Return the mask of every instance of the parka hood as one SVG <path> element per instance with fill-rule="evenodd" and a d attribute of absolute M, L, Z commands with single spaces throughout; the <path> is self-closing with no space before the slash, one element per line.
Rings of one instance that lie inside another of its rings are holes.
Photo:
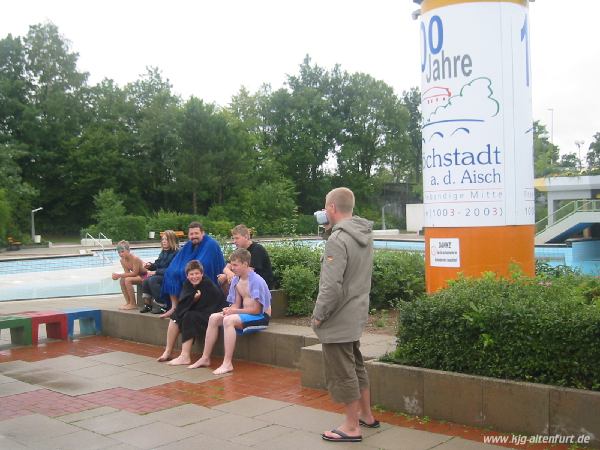
<path fill-rule="evenodd" d="M 373 222 L 358 216 L 353 216 L 352 218 L 344 220 L 336 224 L 332 229 L 332 234 L 339 230 L 348 233 L 360 246 L 364 247 L 371 244 L 371 235 L 373 226 Z"/>

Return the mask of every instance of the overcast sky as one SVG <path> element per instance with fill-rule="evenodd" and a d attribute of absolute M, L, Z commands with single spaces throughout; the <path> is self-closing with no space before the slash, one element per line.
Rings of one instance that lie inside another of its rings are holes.
<path fill-rule="evenodd" d="M 282 87 L 286 74 L 295 74 L 305 55 L 309 54 L 315 63 L 328 69 L 339 63 L 344 70 L 365 72 L 393 86 L 397 93 L 420 85 L 419 22 L 411 20 L 411 12 L 419 7 L 410 0 L 264 0 L 172 1 L 96 0 L 15 0 L 3 4 L 0 20 L 0 38 L 9 34 L 24 36 L 30 25 L 47 21 L 53 22 L 79 55 L 79 69 L 90 73 L 89 81 L 93 84 L 109 77 L 122 86 L 137 79 L 147 66 L 158 66 L 174 86 L 174 91 L 186 98 L 191 95 L 225 106 L 243 84 L 253 93 L 262 83 L 270 83 L 274 89 Z M 538 0 L 530 5 L 531 47 L 534 119 L 546 124 L 562 154 L 576 151 L 575 140 L 583 140 L 582 158 L 595 132 L 600 132 L 600 46 L 595 32 L 600 14 L 600 0 Z"/>

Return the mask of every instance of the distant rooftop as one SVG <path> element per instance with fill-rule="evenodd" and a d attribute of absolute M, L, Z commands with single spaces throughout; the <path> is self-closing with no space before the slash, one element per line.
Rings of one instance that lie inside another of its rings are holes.
<path fill-rule="evenodd" d="M 595 190 L 600 189 L 600 175 L 594 175 L 592 176 L 581 176 L 559 177 L 552 177 L 536 178 L 534 181 L 534 186 L 536 190 L 544 192 L 580 190 Z"/>

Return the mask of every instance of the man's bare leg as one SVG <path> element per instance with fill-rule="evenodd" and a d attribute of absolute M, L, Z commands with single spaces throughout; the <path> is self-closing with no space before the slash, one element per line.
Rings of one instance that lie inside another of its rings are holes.
<path fill-rule="evenodd" d="M 166 346 L 163 354 L 156 360 L 160 362 L 170 361 L 175 343 L 177 338 L 179 334 L 179 328 L 175 322 L 169 321 L 167 333 L 167 337 Z"/>
<path fill-rule="evenodd" d="M 166 312 L 160 315 L 159 317 L 162 318 L 169 318 L 173 313 L 178 303 L 178 297 L 174 295 L 170 295 L 171 304 L 171 308 Z"/>
<path fill-rule="evenodd" d="M 345 416 L 344 422 L 338 427 L 336 429 L 352 437 L 362 436 L 359 423 L 359 414 L 361 407 L 361 403 L 362 395 L 361 398 L 350 403 L 344 404 Z M 333 439 L 342 437 L 332 431 L 327 430 L 322 434 Z"/>
<path fill-rule="evenodd" d="M 361 398 L 359 399 L 360 405 L 360 411 L 359 418 L 367 424 L 373 424 L 375 421 L 372 411 L 370 401 L 370 388 L 366 388 L 361 391 Z"/>
<path fill-rule="evenodd" d="M 236 339 L 236 325 L 241 328 L 241 321 L 239 315 L 235 314 L 224 318 L 223 322 L 224 336 L 224 356 L 222 364 L 220 367 L 213 371 L 213 374 L 218 375 L 224 374 L 233 371 L 233 366 L 232 362 Z"/>
<path fill-rule="evenodd" d="M 191 364 L 191 350 L 193 343 L 193 338 L 182 343 L 182 349 L 180 355 L 176 358 L 172 360 L 167 363 L 169 365 L 187 365 Z"/>
<path fill-rule="evenodd" d="M 210 366 L 210 358 L 215 344 L 218 337 L 219 326 L 223 323 L 223 313 L 214 313 L 210 316 L 206 332 L 203 353 L 200 359 L 193 364 L 189 366 L 189 368 L 208 367 Z"/>

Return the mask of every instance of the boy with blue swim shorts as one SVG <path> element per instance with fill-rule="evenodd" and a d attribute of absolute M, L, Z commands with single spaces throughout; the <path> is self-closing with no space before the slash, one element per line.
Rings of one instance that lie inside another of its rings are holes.
<path fill-rule="evenodd" d="M 240 247 L 230 255 L 230 266 L 235 275 L 231 283 L 227 300 L 231 306 L 224 308 L 222 312 L 212 314 L 209 319 L 202 357 L 188 368 L 206 367 L 210 366 L 210 357 L 218 336 L 219 327 L 223 325 L 224 335 L 224 354 L 223 363 L 212 374 L 219 375 L 233 371 L 232 361 L 237 335 L 250 331 L 258 331 L 267 327 L 269 322 L 271 311 L 271 295 L 265 280 L 252 270 L 250 266 L 251 255 L 249 251 Z"/>

